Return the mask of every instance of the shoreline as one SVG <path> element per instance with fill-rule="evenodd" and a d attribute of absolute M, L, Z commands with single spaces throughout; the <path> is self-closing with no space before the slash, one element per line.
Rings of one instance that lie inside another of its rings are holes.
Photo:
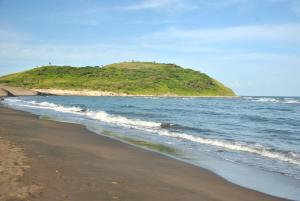
<path fill-rule="evenodd" d="M 149 151 L 100 135 L 96 135 L 81 125 L 39 119 L 36 115 L 0 106 L 0 136 L 22 147 L 26 156 L 30 159 L 30 168 L 26 169 L 24 174 L 19 180 L 25 184 L 38 186 L 37 192 L 31 192 L 29 197 L 39 200 L 57 200 L 63 196 L 69 198 L 64 200 L 80 200 L 84 199 L 91 200 L 100 197 L 104 199 L 121 200 L 225 200 L 283 200 L 256 191 L 247 189 L 231 183 L 208 170 L 185 163 L 155 152 Z M 55 178 L 49 182 L 49 178 Z M 81 195 L 73 197 L 71 195 Z"/>
<path fill-rule="evenodd" d="M 191 98 L 237 98 L 240 96 L 204 96 L 206 95 L 200 96 L 184 96 L 171 94 L 161 95 L 142 95 L 144 94 L 136 95 L 128 94 L 124 93 L 120 93 L 105 91 L 85 90 L 71 90 L 53 89 L 31 89 L 37 92 L 47 94 L 56 95 L 61 96 L 59 95 L 68 96 L 112 96 L 131 97 L 168 97 Z"/>
<path fill-rule="evenodd" d="M 110 96 L 131 97 L 155 97 L 186 98 L 239 98 L 239 96 L 211 96 L 207 95 L 196 96 L 198 95 L 192 96 L 183 96 L 174 94 L 154 95 L 138 94 L 140 95 L 129 94 L 123 93 L 119 93 L 107 91 L 85 90 L 87 89 L 79 90 L 74 90 L 52 89 L 41 89 L 33 88 L 31 89 L 19 87 L 8 86 L 0 83 L 0 97 L 26 96 L 45 96 L 49 95 L 60 96 Z"/>

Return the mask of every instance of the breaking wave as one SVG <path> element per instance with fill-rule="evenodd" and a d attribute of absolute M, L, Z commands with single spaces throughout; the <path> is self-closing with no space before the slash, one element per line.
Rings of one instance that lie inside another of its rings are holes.
<path fill-rule="evenodd" d="M 272 97 L 243 97 L 243 99 L 251 101 L 259 102 L 274 103 L 293 104 L 300 104 L 300 99 L 294 98 L 288 98 Z"/>
<path fill-rule="evenodd" d="M 78 115 L 85 116 L 92 119 L 98 120 L 103 122 L 116 124 L 120 126 L 130 127 L 135 128 L 160 128 L 161 124 L 162 123 L 160 123 L 145 121 L 137 119 L 130 119 L 122 116 L 110 114 L 104 111 L 92 111 L 85 108 L 81 106 L 72 106 L 68 107 L 52 103 L 46 102 L 27 101 L 16 99 L 6 99 L 5 102 L 12 105 L 16 104 L 21 106 L 35 108 L 47 109 L 56 111 L 60 112 L 76 114 Z"/>
<path fill-rule="evenodd" d="M 119 126 L 136 129 L 160 135 L 165 136 L 186 140 L 194 142 L 213 146 L 233 151 L 246 152 L 258 155 L 265 157 L 286 162 L 293 164 L 300 165 L 300 155 L 296 153 L 292 152 L 286 152 L 265 147 L 259 144 L 253 144 L 244 142 L 223 140 L 206 138 L 198 136 L 187 134 L 183 132 L 178 132 L 169 130 L 169 128 L 173 127 L 173 124 L 165 123 L 161 123 L 128 118 L 118 115 L 110 114 L 104 111 L 92 111 L 87 109 L 82 106 L 72 106 L 68 107 L 52 103 L 46 102 L 27 101 L 11 98 L 5 99 L 5 103 L 9 105 L 14 105 L 26 107 L 47 109 L 56 111 L 60 112 L 76 114 L 91 119 L 98 120 L 102 122 L 111 123 Z M 277 99 L 269 98 L 260 98 L 259 101 L 264 101 L 275 102 Z"/>
<path fill-rule="evenodd" d="M 264 147 L 261 145 L 257 144 L 253 145 L 248 143 L 242 142 L 234 142 L 216 139 L 210 139 L 197 136 L 190 135 L 184 133 L 170 132 L 166 130 L 162 130 L 156 133 L 160 134 L 158 135 L 163 135 L 173 137 L 189 140 L 191 141 L 223 148 L 228 150 L 246 152 L 259 155 L 265 157 L 272 158 L 270 159 L 275 159 L 286 162 L 298 165 L 300 165 L 300 155 L 293 152 L 286 152 Z"/>

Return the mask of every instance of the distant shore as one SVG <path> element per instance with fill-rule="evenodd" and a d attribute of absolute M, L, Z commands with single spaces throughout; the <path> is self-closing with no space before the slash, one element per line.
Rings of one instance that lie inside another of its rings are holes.
<path fill-rule="evenodd" d="M 142 95 L 144 94 L 135 95 L 123 93 L 118 93 L 106 91 L 86 90 L 71 90 L 53 89 L 32 89 L 35 91 L 39 92 L 43 94 L 61 95 L 70 96 L 119 96 L 138 97 L 197 97 L 202 98 L 200 97 L 207 98 L 235 98 L 239 96 L 182 96 L 173 94 L 157 95 Z"/>
<path fill-rule="evenodd" d="M 136 201 L 143 200 L 147 201 L 160 200 L 188 201 L 197 200 L 249 201 L 268 200 L 283 200 L 278 198 L 232 184 L 211 172 L 167 157 L 157 153 L 145 150 L 102 136 L 92 133 L 80 125 L 39 119 L 39 117 L 27 113 L 6 108 L 0 106 L 0 163 L 1 171 L 8 172 L 7 177 L 0 177 L 0 200 L 41 200 L 45 201 L 66 200 L 125 200 Z M 9 171 L 13 169 L 18 171 Z"/>
<path fill-rule="evenodd" d="M 74 90 L 52 89 L 30 89 L 19 87 L 14 87 L 1 84 L 0 85 L 0 97 L 15 96 L 29 96 L 46 95 L 67 96 L 115 96 L 136 97 L 185 97 L 190 98 L 188 97 L 209 98 L 236 98 L 239 96 L 184 96 L 173 94 L 156 95 L 140 94 L 133 94 L 119 93 L 106 91 L 88 90 L 85 89 L 81 90 Z"/>
<path fill-rule="evenodd" d="M 188 96 L 235 96 L 234 91 L 223 84 L 204 73 L 170 63 L 144 62 L 139 62 L 133 61 L 131 62 L 122 62 L 110 64 L 102 67 L 84 67 L 62 66 L 51 65 L 38 67 L 25 71 L 0 77 L 0 82 L 22 87 L 41 89 L 60 90 L 66 90 L 70 92 L 58 92 L 64 94 L 92 96 L 150 96 L 148 95 L 175 96 L 179 95 Z M 79 93 L 75 91 L 84 91 Z"/>

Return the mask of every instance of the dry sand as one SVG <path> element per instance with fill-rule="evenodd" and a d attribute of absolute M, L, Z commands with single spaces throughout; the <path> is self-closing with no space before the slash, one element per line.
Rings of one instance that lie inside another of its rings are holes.
<path fill-rule="evenodd" d="M 78 96 L 130 96 L 124 93 L 119 93 L 104 91 L 86 90 L 71 90 L 53 89 L 35 89 L 33 90 L 42 93 L 50 94 L 55 95 L 61 95 Z"/>
<path fill-rule="evenodd" d="M 148 95 L 142 94 L 138 95 L 134 95 L 123 93 L 119 93 L 106 91 L 84 90 L 86 89 L 80 90 L 73 90 L 53 89 L 33 89 L 33 90 L 42 94 L 60 95 L 69 96 L 119 96 L 138 97 L 185 97 L 212 98 L 237 98 L 237 96 L 181 96 L 174 94 L 154 95 Z"/>
<path fill-rule="evenodd" d="M 36 116 L 27 113 L 5 108 L 0 106 L 0 145 L 1 149 L 0 154 L 1 182 L 0 189 L 1 201 L 17 200 L 50 201 L 104 201 L 108 200 L 147 201 L 186 201 L 195 200 L 214 201 L 218 200 L 239 201 L 280 200 L 280 199 L 234 185 L 209 171 L 175 160 L 153 152 L 145 150 L 102 136 L 91 133 L 87 129 L 80 125 L 45 120 L 41 120 Z"/>

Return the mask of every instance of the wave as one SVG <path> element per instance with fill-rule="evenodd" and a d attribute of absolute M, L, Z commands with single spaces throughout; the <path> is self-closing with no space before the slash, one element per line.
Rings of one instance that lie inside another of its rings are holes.
<path fill-rule="evenodd" d="M 6 99 L 5 101 L 9 104 L 16 104 L 20 106 L 35 108 L 48 109 L 60 112 L 69 113 L 75 114 L 88 117 L 88 118 L 98 120 L 103 122 L 116 124 L 120 126 L 122 126 L 134 128 L 151 128 L 155 129 L 156 128 L 160 128 L 161 124 L 162 123 L 160 123 L 145 121 L 137 119 L 130 119 L 122 116 L 110 114 L 104 111 L 92 111 L 85 108 L 81 106 L 71 106 L 69 107 L 56 104 L 47 102 L 26 101 L 17 99 Z"/>
<path fill-rule="evenodd" d="M 136 129 L 164 136 L 172 137 L 217 147 L 233 151 L 237 151 L 250 153 L 286 162 L 293 164 L 300 165 L 300 156 L 298 153 L 290 152 L 286 152 L 265 147 L 259 144 L 253 144 L 244 142 L 223 140 L 217 139 L 206 138 L 189 134 L 182 132 L 175 132 L 168 129 L 178 125 L 167 123 L 160 123 L 148 121 L 137 119 L 130 119 L 122 116 L 110 114 L 104 111 L 91 111 L 85 108 L 76 106 L 72 106 L 68 107 L 52 103 L 46 102 L 27 101 L 11 98 L 8 99 L 4 101 L 10 105 L 19 105 L 21 106 L 48 109 L 60 112 L 70 113 L 80 115 L 85 117 L 103 122 L 115 124 L 119 126 Z"/>
<path fill-rule="evenodd" d="M 292 104 L 300 104 L 300 100 L 298 99 L 288 98 L 283 99 L 285 100 L 285 103 Z"/>
<path fill-rule="evenodd" d="M 60 112 L 65 112 L 74 113 L 81 112 L 85 110 L 86 109 L 81 107 L 75 106 L 67 107 L 60 105 L 55 104 L 53 103 L 45 102 L 27 101 L 22 100 L 18 99 L 8 98 L 10 99 L 5 99 L 5 103 L 6 102 L 9 104 L 16 104 L 20 106 L 35 108 L 49 109 Z"/>
<path fill-rule="evenodd" d="M 243 97 L 244 100 L 247 100 L 257 102 L 275 103 L 294 104 L 300 104 L 300 99 L 294 98 L 287 98 L 271 97 Z"/>
<path fill-rule="evenodd" d="M 293 164 L 300 165 L 300 155 L 296 153 L 292 152 L 286 152 L 264 147 L 258 144 L 254 145 L 248 143 L 242 142 L 234 142 L 222 140 L 204 138 L 204 137 L 195 136 L 183 133 L 172 132 L 165 130 L 161 130 L 157 132 L 160 135 L 168 136 L 172 137 L 179 138 L 203 144 L 210 145 L 222 148 L 229 150 L 236 151 L 246 152 L 266 157 L 273 159 L 275 159 Z M 152 132 L 154 131 L 148 130 L 148 132 Z"/>
<path fill-rule="evenodd" d="M 87 116 L 93 119 L 99 120 L 103 122 L 116 124 L 120 126 L 122 126 L 134 128 L 151 128 L 156 129 L 160 128 L 161 124 L 162 123 L 160 123 L 145 121 L 137 119 L 130 119 L 122 116 L 116 115 L 112 115 L 107 113 L 103 111 L 88 111 L 84 114 Z"/>

